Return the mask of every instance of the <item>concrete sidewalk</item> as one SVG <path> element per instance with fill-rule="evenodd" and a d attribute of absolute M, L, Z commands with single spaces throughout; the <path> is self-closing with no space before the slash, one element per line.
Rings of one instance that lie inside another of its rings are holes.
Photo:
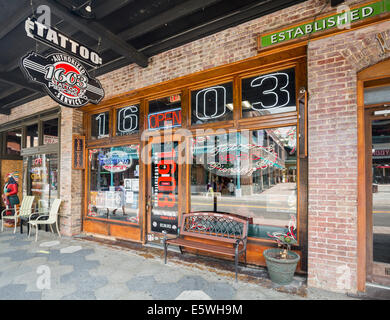
<path fill-rule="evenodd" d="M 267 277 L 266 271 L 261 268 L 250 268 L 240 267 L 239 281 L 235 283 L 233 263 L 219 261 L 210 264 L 207 258 L 202 258 L 203 263 L 193 263 L 198 259 L 195 255 L 186 254 L 182 257 L 174 252 L 169 253 L 168 263 L 165 265 L 162 258 L 162 250 L 142 247 L 134 248 L 126 248 L 90 241 L 82 237 L 61 237 L 41 230 L 36 243 L 33 236 L 29 239 L 26 234 L 12 233 L 12 229 L 8 229 L 0 234 L 0 300 L 28 299 L 75 299 L 92 300 L 96 299 L 161 300 L 204 300 L 208 299 L 219 300 L 300 300 L 317 299 L 342 300 L 353 299 L 342 294 L 337 294 L 315 289 L 307 289 L 304 283 L 304 278 L 296 277 L 292 285 L 281 287 L 273 285 Z M 220 263 L 227 268 L 215 268 Z"/>

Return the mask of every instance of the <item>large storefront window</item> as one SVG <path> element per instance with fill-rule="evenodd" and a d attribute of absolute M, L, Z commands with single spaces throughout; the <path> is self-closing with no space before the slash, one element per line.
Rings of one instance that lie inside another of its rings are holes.
<path fill-rule="evenodd" d="M 24 177 L 23 182 L 26 184 L 24 189 L 28 192 L 26 194 L 35 196 L 35 203 L 38 210 L 43 211 L 47 211 L 54 199 L 59 198 L 58 183 L 58 159 L 57 154 L 40 154 L 36 155 L 24 157 L 24 169 L 23 167 Z"/>
<path fill-rule="evenodd" d="M 97 217 L 136 223 L 139 223 L 139 145 L 130 145 L 126 146 L 108 148 L 94 149 L 89 150 L 88 154 L 89 158 L 89 166 L 90 185 L 88 209 L 87 215 L 93 217 Z"/>
<path fill-rule="evenodd" d="M 212 136 L 192 138 L 191 193 L 191 211 L 217 211 L 235 213 L 252 218 L 253 222 L 250 226 L 249 237 L 268 238 L 267 232 L 283 231 L 292 219 L 296 221 L 297 207 L 296 150 L 297 143 L 296 126 L 280 128 L 235 132 Z"/>

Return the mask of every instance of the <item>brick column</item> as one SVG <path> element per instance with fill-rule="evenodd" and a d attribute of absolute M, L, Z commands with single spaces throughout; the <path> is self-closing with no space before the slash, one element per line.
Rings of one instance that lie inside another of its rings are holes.
<path fill-rule="evenodd" d="M 84 179 L 83 170 L 72 170 L 72 134 L 83 134 L 83 122 L 82 124 L 83 115 L 80 110 L 70 108 L 62 107 L 61 114 L 61 141 L 60 164 L 60 196 L 63 201 L 60 210 L 60 228 L 63 235 L 71 236 L 81 232 L 81 217 L 82 211 Z"/>
<path fill-rule="evenodd" d="M 357 219 L 358 171 L 357 155 L 359 151 L 357 143 L 357 72 L 386 58 L 381 52 L 380 47 L 374 37 L 379 32 L 390 32 L 390 23 L 386 22 L 371 27 L 312 42 L 309 44 L 308 57 L 309 116 L 308 120 L 309 148 L 309 181 L 308 256 L 308 285 L 334 291 L 345 292 L 357 292 Z"/>

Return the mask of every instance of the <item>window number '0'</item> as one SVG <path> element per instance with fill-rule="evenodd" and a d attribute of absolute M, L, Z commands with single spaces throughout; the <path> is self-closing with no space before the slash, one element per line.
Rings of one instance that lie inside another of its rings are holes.
<path fill-rule="evenodd" d="M 221 86 L 215 86 L 204 89 L 200 91 L 196 94 L 196 117 L 201 120 L 215 119 L 221 117 L 226 113 L 226 89 Z M 209 105 L 207 101 L 208 95 L 211 99 L 213 96 L 215 100 L 213 105 Z"/>
<path fill-rule="evenodd" d="M 271 89 L 261 91 L 261 96 L 271 95 L 274 96 L 274 103 L 271 105 L 264 105 L 262 101 L 256 102 L 252 104 L 252 108 L 256 110 L 263 109 L 277 108 L 285 106 L 289 104 L 290 100 L 290 93 L 285 89 L 289 84 L 289 78 L 288 74 L 284 73 L 275 73 L 266 75 L 253 79 L 251 83 L 251 87 L 262 87 L 265 80 L 270 79 L 275 82 L 275 86 Z M 283 86 L 280 86 L 280 82 L 287 83 Z"/>

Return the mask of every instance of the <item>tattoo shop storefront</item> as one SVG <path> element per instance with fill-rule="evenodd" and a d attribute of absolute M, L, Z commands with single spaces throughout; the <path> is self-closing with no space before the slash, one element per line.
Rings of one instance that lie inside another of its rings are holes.
<path fill-rule="evenodd" d="M 202 68 L 185 73 L 187 61 L 195 61 L 191 50 L 221 52 L 211 42 L 220 38 L 213 38 L 199 44 L 195 42 L 157 58 L 148 72 L 137 74 L 126 93 L 114 95 L 99 105 L 83 107 L 86 151 L 83 231 L 143 243 L 161 244 L 164 230 L 170 235 L 176 234 L 183 213 L 198 211 L 219 211 L 247 216 L 250 221 L 246 259 L 250 264 L 265 265 L 263 250 L 276 245 L 267 234 L 277 231 L 285 232 L 288 226 L 294 225 L 298 243 L 292 248 L 302 256 L 296 271 L 308 274 L 308 286 L 325 288 L 329 290 L 357 292 L 366 290 L 366 281 L 386 284 L 386 258 L 379 263 L 375 244 L 387 227 L 379 226 L 370 213 L 377 205 L 379 213 L 387 211 L 380 206 L 386 187 L 387 165 L 384 151 L 373 151 L 373 163 L 382 199 L 372 207 L 371 183 L 370 146 L 369 121 L 385 121 L 387 74 L 385 64 L 390 51 L 386 49 L 390 27 L 387 21 L 390 8 L 388 1 L 346 1 L 351 10 L 340 14 L 331 8 L 318 17 L 305 13 L 293 25 L 276 27 L 267 33 L 257 34 L 257 54 L 246 54 L 238 39 L 229 30 L 218 35 L 235 38 L 220 44 L 225 50 L 241 52 L 240 58 L 226 59 L 222 62 L 212 63 L 206 57 Z M 374 149 L 386 149 L 382 138 L 375 137 Z M 377 118 L 366 118 L 364 109 L 379 112 Z M 271 16 L 276 19 L 292 12 L 287 10 Z M 382 133 L 386 123 L 372 122 L 381 126 Z M 337 28 L 341 24 L 348 24 L 348 28 Z M 252 22 L 242 28 L 254 27 Z"/>
<path fill-rule="evenodd" d="M 289 226 L 294 226 L 297 243 L 292 249 L 300 255 L 297 271 L 307 274 L 308 286 L 343 292 L 365 291 L 368 281 L 388 285 L 390 260 L 387 251 L 379 248 L 388 241 L 389 227 L 387 216 L 390 208 L 387 195 L 389 182 L 388 129 L 390 34 L 390 0 L 364 1 L 349 0 L 344 2 L 349 9 L 341 13 L 327 3 L 309 0 L 152 56 L 149 66 L 145 68 L 132 64 L 94 78 L 84 76 L 91 105 L 82 100 L 81 108 L 60 107 L 55 114 L 45 114 L 64 102 L 42 98 L 14 109 L 10 117 L 24 110 L 25 122 L 8 122 L 1 116 L 3 142 L 1 148 L 2 165 L 7 158 L 17 159 L 24 168 L 24 177 L 44 179 L 38 173 L 53 171 L 46 185 L 31 182 L 31 192 L 42 187 L 63 200 L 60 218 L 61 232 L 70 236 L 82 233 L 161 246 L 164 232 L 170 237 L 177 233 L 183 214 L 196 211 L 226 212 L 248 217 L 247 263 L 265 266 L 263 250 L 277 245 L 268 234 L 275 232 L 286 232 Z M 27 66 L 42 77 L 47 59 L 62 59 L 66 54 L 43 56 L 35 55 L 27 56 Z M 28 118 L 32 104 L 43 113 L 35 119 Z M 46 122 L 58 120 L 58 129 L 45 131 Z"/>
<path fill-rule="evenodd" d="M 298 226 L 299 252 L 305 257 L 307 214 L 306 188 L 307 184 L 306 172 L 305 121 L 305 90 L 299 91 L 306 86 L 306 50 L 304 46 L 274 55 L 254 58 L 165 82 L 130 93 L 131 99 L 119 96 L 97 106 L 83 107 L 86 132 L 85 209 L 83 228 L 85 232 L 97 233 L 144 243 L 161 243 L 163 231 L 176 235 L 179 221 L 183 213 L 197 211 L 218 211 L 242 215 L 251 218 L 247 256 L 248 263 L 264 265 L 260 252 L 274 243 L 266 232 L 285 231 L 290 222 Z M 299 266 L 300 270 L 304 270 L 304 258 Z"/>

